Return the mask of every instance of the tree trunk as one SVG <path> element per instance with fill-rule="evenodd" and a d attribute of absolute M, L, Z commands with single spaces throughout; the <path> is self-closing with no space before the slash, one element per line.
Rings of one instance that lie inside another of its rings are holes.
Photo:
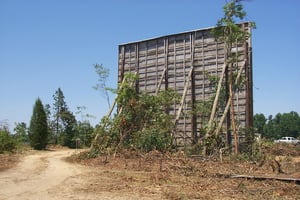
<path fill-rule="evenodd" d="M 233 85 L 233 78 L 232 65 L 231 63 L 230 75 L 229 80 L 230 78 L 230 84 L 229 88 L 230 96 L 230 105 L 231 121 L 232 129 L 234 137 L 234 140 L 235 154 L 238 154 L 238 138 L 236 128 L 235 116 L 234 109 L 234 102 Z"/>

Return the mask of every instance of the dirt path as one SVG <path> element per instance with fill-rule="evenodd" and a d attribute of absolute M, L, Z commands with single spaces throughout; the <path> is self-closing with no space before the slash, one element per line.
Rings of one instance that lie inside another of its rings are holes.
<path fill-rule="evenodd" d="M 147 194 L 143 191 L 134 191 L 135 185 L 129 180 L 124 182 L 124 172 L 97 168 L 66 162 L 65 158 L 76 152 L 73 150 L 55 150 L 53 151 L 36 151 L 29 155 L 25 156 L 22 160 L 16 167 L 0 172 L 0 200 L 49 200 L 72 199 L 81 200 L 110 199 L 161 199 L 161 194 Z"/>
<path fill-rule="evenodd" d="M 4 171 L 0 173 L 0 200 L 21 199 L 71 199 L 82 199 L 72 196 L 72 186 L 78 182 L 82 181 L 79 176 L 89 170 L 83 168 L 83 166 L 67 163 L 62 159 L 75 152 L 72 150 L 59 150 L 57 151 L 53 151 L 37 152 L 32 155 L 27 156 L 14 168 Z M 65 184 L 66 180 L 74 178 L 72 183 Z"/>

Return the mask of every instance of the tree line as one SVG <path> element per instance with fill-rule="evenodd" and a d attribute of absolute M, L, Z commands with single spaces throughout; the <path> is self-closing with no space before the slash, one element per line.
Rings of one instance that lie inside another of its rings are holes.
<path fill-rule="evenodd" d="M 43 105 L 41 99 L 37 98 L 35 102 L 29 126 L 27 127 L 26 123 L 22 122 L 15 124 L 14 133 L 16 134 L 10 134 L 9 130 L 7 125 L 3 124 L 0 127 L 1 134 L 0 135 L 0 151 L 11 151 L 21 144 L 28 144 L 35 149 L 41 150 L 46 148 L 49 144 L 66 146 L 71 148 L 75 148 L 81 146 L 90 146 L 94 129 L 94 127 L 89 123 L 89 118 L 93 116 L 84 113 L 85 107 L 77 107 L 77 111 L 76 114 L 80 114 L 82 119 L 81 120 L 77 120 L 73 112 L 71 112 L 65 100 L 65 96 L 59 87 L 53 96 L 53 105 L 47 104 Z"/>
<path fill-rule="evenodd" d="M 263 138 L 270 139 L 270 140 L 277 139 L 282 137 L 287 136 L 298 138 L 300 137 L 300 117 L 298 113 L 294 111 L 292 111 L 288 113 L 279 113 L 274 116 L 271 115 L 267 117 L 266 118 L 264 114 L 255 114 L 254 117 L 254 128 L 257 133 L 261 134 Z"/>

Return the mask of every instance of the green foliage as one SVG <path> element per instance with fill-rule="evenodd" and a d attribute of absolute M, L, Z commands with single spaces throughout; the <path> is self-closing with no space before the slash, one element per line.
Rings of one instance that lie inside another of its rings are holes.
<path fill-rule="evenodd" d="M 249 33 L 244 31 L 241 26 L 237 25 L 237 21 L 245 19 L 246 13 L 243 9 L 243 4 L 242 6 L 241 1 L 232 0 L 229 2 L 223 7 L 224 15 L 217 23 L 217 28 L 213 29 L 212 32 L 216 39 L 225 42 L 225 44 L 231 48 L 233 43 L 234 44 L 238 42 L 238 43 L 242 43 L 247 40 L 250 36 Z M 251 22 L 250 25 L 252 28 L 256 27 L 255 23 Z"/>
<path fill-rule="evenodd" d="M 266 119 L 264 115 L 262 114 L 255 114 L 253 118 L 253 122 L 255 129 L 256 132 L 262 134 L 264 132 L 264 128 L 267 120 Z"/>
<path fill-rule="evenodd" d="M 75 139 L 76 133 L 76 119 L 72 112 L 71 112 L 67 110 L 63 112 L 60 115 L 63 125 L 63 131 L 60 135 L 59 139 L 59 143 L 64 146 L 67 146 L 71 148 L 75 148 L 76 146 L 76 137 Z"/>
<path fill-rule="evenodd" d="M 230 110 L 231 126 L 233 134 L 236 138 L 237 134 L 237 131 L 234 107 L 234 94 L 233 94 L 235 90 L 243 87 L 244 79 L 237 81 L 239 67 L 237 63 L 239 56 L 239 51 L 233 51 L 233 47 L 237 47 L 243 45 L 247 40 L 250 36 L 250 33 L 244 29 L 242 25 L 238 25 L 237 23 L 245 18 L 246 14 L 240 1 L 232 0 L 227 2 L 223 8 L 224 15 L 217 23 L 216 28 L 212 29 L 211 33 L 215 38 L 216 42 L 224 43 L 225 47 L 225 61 L 224 63 L 226 80 L 222 87 L 217 89 L 222 93 L 216 94 L 217 99 L 219 108 L 224 108 L 228 99 L 230 106 Z M 209 121 L 208 129 L 205 135 L 205 140 L 203 150 L 203 155 L 206 155 L 209 149 L 219 148 L 219 139 L 212 137 L 211 130 L 213 129 L 212 125 L 212 121 Z M 210 82 L 215 86 L 217 82 L 217 78 L 209 77 Z M 238 145 L 239 144 L 235 143 L 235 153 L 238 153 Z M 216 101 L 214 101 L 213 109 L 216 107 Z M 223 116 L 225 116 L 227 111 L 224 111 Z M 228 145 L 230 145 L 232 141 L 228 141 Z M 250 23 L 250 27 L 254 25 L 255 24 Z M 216 135 L 220 135 L 217 132 Z M 214 109 L 213 112 L 214 115 Z"/>
<path fill-rule="evenodd" d="M 98 148 L 100 152 L 105 152 L 107 148 L 113 149 L 122 147 L 123 148 L 134 148 L 134 149 L 147 152 L 155 149 L 160 151 L 164 151 L 170 148 L 172 143 L 171 133 L 174 127 L 174 123 L 170 115 L 166 112 L 167 108 L 179 99 L 174 91 L 169 90 L 161 92 L 156 96 L 145 93 L 137 93 L 134 84 L 138 77 L 133 74 L 126 74 L 124 83 L 119 87 L 117 101 L 119 109 L 118 114 L 111 119 L 103 118 L 101 123 L 97 130 L 99 137 L 97 142 Z"/>
<path fill-rule="evenodd" d="M 108 105 L 109 108 L 110 106 L 110 100 L 108 91 L 113 92 L 114 90 L 108 87 L 107 86 L 107 80 L 109 76 L 109 69 L 104 67 L 102 64 L 95 64 L 94 67 L 96 72 L 98 76 L 98 82 L 93 88 L 96 90 L 100 90 L 104 95 L 107 101 Z"/>
<path fill-rule="evenodd" d="M 17 143 L 19 144 L 23 144 L 29 142 L 29 140 L 27 132 L 28 132 L 27 130 L 26 123 L 22 122 L 21 123 L 17 123 L 14 125 L 16 125 L 14 129 L 16 140 L 17 138 Z"/>
<path fill-rule="evenodd" d="M 94 131 L 94 129 L 89 122 L 90 121 L 82 121 L 84 122 L 79 121 L 76 125 L 76 133 L 77 137 L 75 138 L 79 138 L 81 142 L 81 146 L 83 146 L 87 147 L 91 145 L 92 137 L 92 135 Z"/>
<path fill-rule="evenodd" d="M 254 128 L 260 132 L 263 136 L 264 138 L 273 140 L 286 136 L 296 137 L 294 138 L 300 137 L 300 117 L 298 113 L 293 111 L 289 113 L 282 113 L 284 114 L 278 113 L 273 119 L 273 116 L 269 116 L 267 120 L 263 114 L 258 114 L 254 115 Z"/>
<path fill-rule="evenodd" d="M 58 89 L 53 96 L 54 100 L 53 107 L 53 120 L 51 122 L 53 132 L 54 144 L 58 144 L 72 148 L 76 148 L 77 129 L 77 121 L 74 115 L 69 109 L 66 102 L 65 101 L 65 97 L 62 90 L 59 87 Z M 49 118 L 48 116 L 48 120 L 49 122 Z"/>
<path fill-rule="evenodd" d="M 45 111 L 44 112 L 44 107 L 40 99 L 38 98 L 35 103 L 33 110 L 33 113 L 30 121 L 29 134 L 30 145 L 35 149 L 40 150 L 45 149 L 47 144 L 48 134 L 48 130 L 47 119 Z"/>
<path fill-rule="evenodd" d="M 54 143 L 57 144 L 58 144 L 59 140 L 58 142 L 59 136 L 61 139 L 61 134 L 64 134 L 64 128 L 62 118 L 63 113 L 67 112 L 68 111 L 68 107 L 65 101 L 65 98 L 63 92 L 59 87 L 58 89 L 53 96 L 54 101 L 53 106 L 53 125 L 54 125 L 53 129 Z"/>
<path fill-rule="evenodd" d="M 165 152 L 166 150 L 170 150 L 171 146 L 172 138 L 170 134 L 166 132 L 166 133 L 163 132 L 157 128 L 153 128 L 155 129 L 147 129 L 138 133 L 137 138 L 136 136 L 137 140 L 135 143 L 138 150 L 139 149 L 144 152 L 148 152 L 153 150 L 157 150 L 161 152 Z"/>
<path fill-rule="evenodd" d="M 45 112 L 47 117 L 48 131 L 48 144 L 57 144 L 57 136 L 56 132 L 57 128 L 56 129 L 57 125 L 57 124 L 55 120 L 52 120 L 51 106 L 48 104 L 47 103 L 44 107 Z"/>
<path fill-rule="evenodd" d="M 1 127 L 0 132 L 0 153 L 9 152 L 10 152 L 14 151 L 17 147 L 17 143 L 13 136 L 11 135 L 7 129 L 2 129 Z"/>
<path fill-rule="evenodd" d="M 218 150 L 223 147 L 224 147 L 224 144 L 221 137 L 219 136 L 221 135 L 214 135 L 216 134 L 212 135 L 204 140 L 205 145 L 207 149 L 206 151 L 207 155 L 212 155 L 219 152 L 218 151 Z"/>

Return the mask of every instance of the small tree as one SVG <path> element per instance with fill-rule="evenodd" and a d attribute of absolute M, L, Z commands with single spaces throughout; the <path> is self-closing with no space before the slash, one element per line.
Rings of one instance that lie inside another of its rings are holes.
<path fill-rule="evenodd" d="M 87 147 L 91 145 L 92 137 L 92 133 L 93 135 L 94 129 L 92 125 L 91 125 L 89 121 L 86 120 L 82 122 L 80 121 L 77 122 L 76 129 L 77 136 L 85 147 Z"/>
<path fill-rule="evenodd" d="M 104 95 L 107 101 L 108 106 L 110 109 L 111 105 L 110 104 L 109 91 L 112 91 L 112 89 L 107 87 L 107 80 L 109 76 L 109 69 L 104 67 L 102 64 L 95 64 L 94 66 L 95 70 L 98 75 L 98 83 L 93 87 L 95 90 L 99 90 L 99 91 L 103 92 Z"/>
<path fill-rule="evenodd" d="M 177 94 L 171 90 L 162 91 L 155 96 L 142 92 L 138 93 L 133 83 L 138 79 L 137 75 L 129 73 L 125 75 L 124 80 L 118 91 L 118 95 L 116 100 L 119 108 L 116 116 L 111 120 L 106 117 L 102 119 L 101 126 L 96 130 L 98 135 L 95 139 L 92 150 L 96 150 L 102 152 L 107 148 L 115 149 L 116 153 L 119 149 L 132 148 L 139 151 L 147 152 L 155 149 L 162 152 L 169 150 L 172 146 L 172 132 L 174 128 L 174 123 L 171 116 L 166 111 L 173 103 L 179 99 Z"/>
<path fill-rule="evenodd" d="M 217 27 L 212 30 L 212 33 L 216 40 L 225 44 L 225 67 L 223 71 L 227 73 L 228 79 L 228 83 L 226 83 L 226 87 L 229 91 L 229 97 L 228 102 L 230 106 L 231 129 L 232 129 L 235 140 L 235 153 L 238 153 L 238 138 L 237 127 L 235 117 L 236 119 L 234 108 L 234 89 L 238 88 L 238 84 L 241 80 L 238 80 L 239 75 L 233 73 L 241 69 L 243 69 L 236 64 L 238 60 L 239 55 L 239 51 L 232 51 L 234 47 L 245 43 L 250 36 L 250 33 L 244 30 L 242 26 L 237 24 L 238 22 L 242 20 L 246 17 L 246 13 L 244 10 L 240 0 L 232 0 L 227 2 L 223 8 L 224 15 L 217 23 Z M 213 107 L 212 112 L 208 126 L 208 130 L 205 136 L 206 141 L 212 135 L 213 131 L 212 126 L 215 115 L 216 107 L 221 86 L 220 84 L 217 92 Z M 222 116 L 226 116 L 228 111 L 226 108 Z M 215 133 L 217 137 L 219 134 L 219 127 Z M 206 155 L 206 148 L 204 145 L 203 154 Z M 250 27 L 255 27 L 255 23 L 250 23 Z M 220 123 L 222 126 L 222 119 Z"/>
<path fill-rule="evenodd" d="M 59 144 L 73 148 L 75 148 L 75 144 L 76 128 L 76 123 L 77 123 L 76 119 L 74 115 L 69 109 L 66 102 L 65 101 L 65 97 L 63 92 L 59 87 L 58 89 L 53 96 L 54 100 L 53 107 L 53 122 L 50 124 L 54 125 L 53 131 L 55 136 L 55 144 Z"/>
<path fill-rule="evenodd" d="M 65 98 L 62 90 L 60 89 L 62 88 L 58 88 L 58 89 L 53 96 L 54 101 L 53 106 L 53 114 L 54 122 L 53 120 L 54 128 L 53 132 L 55 140 L 55 142 L 53 143 L 57 144 L 61 134 L 62 134 L 64 130 L 62 118 L 62 113 L 63 113 L 68 110 L 68 107 L 65 101 Z"/>
<path fill-rule="evenodd" d="M 47 144 L 48 134 L 48 130 L 47 119 L 46 114 L 44 110 L 44 107 L 40 99 L 38 98 L 35 103 L 33 110 L 33 113 L 30 121 L 29 134 L 29 138 L 30 144 L 34 149 L 41 150 L 45 149 Z"/>
<path fill-rule="evenodd" d="M 16 142 L 15 140 L 8 130 L 8 128 L 4 128 L 0 127 L 0 153 L 9 152 L 11 152 L 16 149 L 17 145 L 16 146 Z"/>
<path fill-rule="evenodd" d="M 27 131 L 26 123 L 22 122 L 20 123 L 16 123 L 15 126 L 14 130 L 17 141 L 19 144 L 23 144 L 28 142 L 28 138 Z"/>
<path fill-rule="evenodd" d="M 68 110 L 65 111 L 61 113 L 61 117 L 63 124 L 64 129 L 59 139 L 61 144 L 64 146 L 67 146 L 71 148 L 75 148 L 76 146 L 76 122 L 77 124 L 76 119 L 72 112 L 71 112 Z"/>
<path fill-rule="evenodd" d="M 262 113 L 259 114 L 255 114 L 253 118 L 254 129 L 257 133 L 262 134 L 263 138 L 264 136 L 264 130 L 266 123 L 267 119 L 265 118 L 264 114 L 260 114 Z"/>

